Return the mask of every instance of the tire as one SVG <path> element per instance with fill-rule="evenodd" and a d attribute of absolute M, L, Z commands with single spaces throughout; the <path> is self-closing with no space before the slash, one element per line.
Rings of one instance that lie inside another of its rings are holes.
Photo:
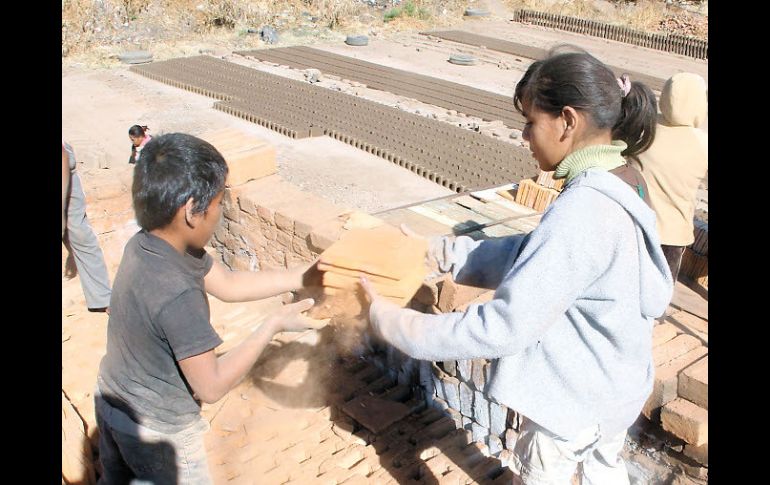
<path fill-rule="evenodd" d="M 154 56 L 148 51 L 128 51 L 123 53 L 118 56 L 120 61 L 126 64 L 140 64 L 145 63 L 152 62 Z"/>
<path fill-rule="evenodd" d="M 490 15 L 490 12 L 486 10 L 478 8 L 469 8 L 465 10 L 464 14 L 465 16 L 474 17 L 485 17 Z"/>
<path fill-rule="evenodd" d="M 449 58 L 449 62 L 458 65 L 465 65 L 469 66 L 477 64 L 477 59 L 473 56 L 465 54 L 451 54 Z"/>
<path fill-rule="evenodd" d="M 368 37 L 364 35 L 359 35 L 357 36 L 347 36 L 345 42 L 347 45 L 356 46 L 364 46 L 368 45 Z"/>

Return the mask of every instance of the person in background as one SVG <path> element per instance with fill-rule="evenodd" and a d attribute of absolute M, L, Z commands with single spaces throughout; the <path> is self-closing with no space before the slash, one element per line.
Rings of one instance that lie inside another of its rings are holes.
<path fill-rule="evenodd" d="M 134 125 L 128 130 L 129 138 L 132 142 L 131 151 L 131 155 L 129 160 L 129 164 L 135 164 L 137 159 L 138 159 L 142 149 L 153 137 L 147 133 L 150 129 L 146 126 L 138 125 Z"/>

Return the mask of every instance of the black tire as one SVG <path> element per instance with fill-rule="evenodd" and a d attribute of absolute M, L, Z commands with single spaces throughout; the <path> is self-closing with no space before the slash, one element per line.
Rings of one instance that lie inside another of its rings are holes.
<path fill-rule="evenodd" d="M 118 56 L 120 61 L 126 64 L 140 64 L 145 63 L 152 62 L 154 56 L 148 51 L 128 51 L 123 53 Z"/>
<path fill-rule="evenodd" d="M 464 13 L 465 16 L 474 17 L 485 17 L 490 15 L 490 12 L 486 10 L 478 8 L 467 8 Z"/>
<path fill-rule="evenodd" d="M 345 42 L 347 44 L 353 46 L 364 46 L 368 45 L 368 37 L 364 35 L 359 35 L 357 36 L 347 36 Z"/>
<path fill-rule="evenodd" d="M 474 56 L 465 54 L 451 54 L 449 58 L 449 62 L 458 65 L 464 65 L 471 66 L 476 64 L 477 60 Z"/>

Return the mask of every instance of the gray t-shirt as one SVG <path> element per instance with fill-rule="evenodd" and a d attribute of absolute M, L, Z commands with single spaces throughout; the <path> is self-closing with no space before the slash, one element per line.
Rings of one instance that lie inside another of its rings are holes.
<path fill-rule="evenodd" d="M 192 392 L 177 362 L 210 350 L 221 344 L 222 340 L 210 324 L 210 312 L 203 279 L 213 264 L 212 258 L 204 251 L 194 255 L 188 252 L 183 256 L 164 240 L 143 230 L 132 237 L 127 244 L 113 286 L 108 326 L 107 351 L 100 364 L 98 383 L 100 392 L 108 403 L 123 411 L 138 423 L 161 432 L 174 433 L 190 425 L 200 418 L 200 403 L 193 398 Z"/>

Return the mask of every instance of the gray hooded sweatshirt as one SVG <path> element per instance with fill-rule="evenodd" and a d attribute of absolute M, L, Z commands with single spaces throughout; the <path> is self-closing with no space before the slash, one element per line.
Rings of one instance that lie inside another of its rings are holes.
<path fill-rule="evenodd" d="M 379 299 L 370 307 L 370 318 L 375 331 L 390 343 L 413 358 L 435 361 L 484 358 L 493 359 L 488 393 L 499 402 L 520 413 L 558 436 L 570 439 L 589 427 L 599 425 L 602 437 L 610 438 L 627 429 L 636 420 L 653 387 L 652 330 L 655 318 L 663 314 L 672 296 L 672 278 L 658 239 L 654 212 L 619 178 L 603 170 L 590 169 L 577 175 L 548 209 L 537 228 L 528 235 L 475 241 L 466 236 L 437 240 L 439 268 L 451 272 L 456 282 L 497 289 L 492 301 L 470 305 L 466 311 L 429 316 Z"/>

